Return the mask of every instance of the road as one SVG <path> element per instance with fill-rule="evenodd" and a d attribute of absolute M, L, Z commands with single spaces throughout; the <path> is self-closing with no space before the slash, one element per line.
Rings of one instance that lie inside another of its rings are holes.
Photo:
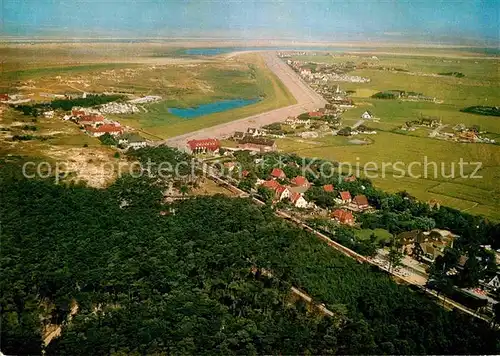
<path fill-rule="evenodd" d="M 410 285 L 414 285 L 427 294 L 437 299 L 450 307 L 456 308 L 465 313 L 482 320 L 490 322 L 487 318 L 477 314 L 472 310 L 450 299 L 437 294 L 435 291 L 429 289 L 422 285 L 420 280 L 416 281 L 396 271 L 389 271 L 387 267 L 378 263 L 371 259 L 361 255 L 331 239 L 324 234 L 306 224 L 302 221 L 293 217 L 286 213 L 276 209 L 275 215 L 285 219 L 293 223 L 299 227 L 313 234 L 317 237 L 325 242 L 331 247 L 360 263 L 368 263 L 379 268 L 389 274 L 395 279 Z M 251 198 L 253 202 L 259 205 L 265 205 L 265 203 L 255 197 L 240 189 L 230 182 L 221 179 L 214 168 L 202 162 L 202 170 L 206 175 L 217 183 L 219 183 L 238 196 L 243 198 L 247 197 Z"/>
<path fill-rule="evenodd" d="M 187 140 L 206 138 L 219 138 L 233 134 L 236 131 L 245 131 L 250 127 L 261 127 L 271 123 L 283 121 L 289 116 L 296 116 L 307 111 L 312 111 L 325 106 L 328 102 L 314 91 L 284 62 L 277 57 L 275 53 L 265 51 L 262 55 L 268 68 L 280 79 L 297 101 L 296 104 L 255 115 L 245 118 L 210 127 L 157 142 L 155 144 L 164 144 L 181 149 L 185 149 Z"/>

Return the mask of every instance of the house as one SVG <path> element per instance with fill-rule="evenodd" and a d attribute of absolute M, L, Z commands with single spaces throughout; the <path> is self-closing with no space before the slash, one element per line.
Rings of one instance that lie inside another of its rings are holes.
<path fill-rule="evenodd" d="M 334 186 L 331 184 L 327 184 L 329 185 L 324 185 L 323 188 L 324 191 L 327 192 L 334 192 Z"/>
<path fill-rule="evenodd" d="M 247 170 L 243 170 L 242 172 L 242 176 L 245 177 L 246 177 L 251 173 Z"/>
<path fill-rule="evenodd" d="M 275 190 L 275 201 L 281 201 L 286 198 L 290 198 L 290 197 L 292 193 L 288 187 L 279 185 Z"/>
<path fill-rule="evenodd" d="M 496 290 L 500 288 L 500 279 L 498 275 L 497 275 L 491 279 L 487 284 L 487 288 L 495 291 Z"/>
<path fill-rule="evenodd" d="M 355 220 L 353 214 L 349 211 L 341 209 L 336 209 L 331 215 L 333 219 L 337 221 L 342 224 L 350 225 L 354 225 Z"/>
<path fill-rule="evenodd" d="M 343 191 L 341 192 L 340 193 L 340 197 L 342 204 L 348 204 L 350 203 L 352 199 L 351 195 L 349 191 Z"/>
<path fill-rule="evenodd" d="M 244 138 L 245 137 L 245 133 L 240 131 L 236 131 L 233 135 L 233 139 L 236 140 L 240 140 Z"/>
<path fill-rule="evenodd" d="M 9 99 L 9 95 L 7 94 L 0 94 L 0 101 L 8 101 Z"/>
<path fill-rule="evenodd" d="M 140 148 L 146 147 L 147 143 L 145 139 L 139 135 L 134 133 L 128 133 L 130 134 L 126 134 L 119 138 L 118 143 L 119 144 L 124 146 L 127 148 L 139 149 Z"/>
<path fill-rule="evenodd" d="M 196 153 L 217 152 L 220 148 L 220 141 L 212 138 L 210 139 L 191 140 L 187 142 L 187 143 L 192 153 Z"/>
<path fill-rule="evenodd" d="M 323 113 L 319 111 L 308 112 L 309 117 L 315 118 L 319 118 L 323 116 Z"/>
<path fill-rule="evenodd" d="M 236 163 L 234 162 L 224 162 L 224 164 L 223 164 L 226 169 L 228 169 L 229 172 L 233 171 L 236 166 Z"/>
<path fill-rule="evenodd" d="M 296 207 L 299 208 L 307 208 L 308 204 L 308 202 L 306 201 L 301 193 L 297 193 L 293 192 L 290 196 L 289 198 L 291 203 Z"/>
<path fill-rule="evenodd" d="M 54 113 L 55 113 L 52 109 L 51 111 L 47 111 L 43 112 L 43 114 L 45 118 L 49 118 L 49 119 L 54 117 Z"/>
<path fill-rule="evenodd" d="M 367 119 L 372 119 L 374 118 L 373 114 L 369 111 L 365 111 L 361 116 L 361 118 L 366 120 Z"/>
<path fill-rule="evenodd" d="M 444 251 L 446 247 L 452 248 L 454 240 L 457 236 L 446 230 L 435 229 L 425 232 L 415 231 L 413 239 L 408 239 L 403 243 L 413 245 L 406 250 L 411 250 L 412 255 L 417 256 L 418 259 L 428 263 L 433 263 L 438 256 L 444 255 Z M 465 266 L 467 259 L 466 255 L 459 258 L 459 265 L 463 264 Z"/>
<path fill-rule="evenodd" d="M 282 169 L 278 168 L 273 168 L 272 172 L 271 170 L 271 175 L 273 178 L 286 179 L 286 175 Z"/>
<path fill-rule="evenodd" d="M 73 109 L 71 113 L 71 116 L 76 117 L 78 118 L 83 116 L 87 114 L 86 113 L 84 110 Z"/>
<path fill-rule="evenodd" d="M 123 133 L 123 128 L 120 126 L 109 124 L 105 124 L 96 127 L 92 126 L 85 126 L 85 131 L 86 129 L 87 133 L 94 137 L 99 137 L 107 133 L 113 136 L 120 135 Z"/>
<path fill-rule="evenodd" d="M 291 184 L 297 187 L 305 187 L 305 186 L 309 187 L 310 185 L 310 184 L 307 179 L 303 176 L 297 176 L 291 180 Z"/>
<path fill-rule="evenodd" d="M 275 180 L 267 180 L 262 183 L 261 186 L 271 190 L 274 191 L 279 187 L 282 186 Z"/>
<path fill-rule="evenodd" d="M 244 150 L 248 150 L 260 152 L 268 152 L 275 151 L 277 148 L 276 144 L 274 140 L 267 139 L 259 137 L 255 137 L 246 135 L 243 139 L 241 139 L 237 147 Z"/>
<path fill-rule="evenodd" d="M 98 115 L 92 114 L 94 115 L 84 115 L 80 117 L 79 116 L 78 122 L 80 125 L 85 126 L 91 126 L 95 128 L 99 125 L 103 125 L 105 123 L 105 119 L 102 115 Z"/>
<path fill-rule="evenodd" d="M 247 135 L 250 136 L 255 137 L 263 135 L 263 132 L 260 130 L 256 128 L 248 128 L 247 131 Z"/>
<path fill-rule="evenodd" d="M 352 175 L 344 178 L 344 182 L 352 182 L 356 181 L 356 176 Z"/>
<path fill-rule="evenodd" d="M 352 201 L 351 204 L 352 208 L 357 209 L 355 210 L 362 211 L 367 209 L 370 207 L 367 199 L 365 195 L 356 195 Z"/>

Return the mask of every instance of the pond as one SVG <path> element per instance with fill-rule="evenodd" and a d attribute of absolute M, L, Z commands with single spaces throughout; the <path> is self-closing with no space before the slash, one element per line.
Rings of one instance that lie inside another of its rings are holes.
<path fill-rule="evenodd" d="M 187 108 L 169 108 L 168 111 L 172 114 L 187 119 L 194 118 L 215 113 L 222 112 L 242 107 L 253 104 L 261 100 L 259 97 L 254 99 L 241 99 L 223 100 L 211 103 L 200 105 L 195 107 Z"/>

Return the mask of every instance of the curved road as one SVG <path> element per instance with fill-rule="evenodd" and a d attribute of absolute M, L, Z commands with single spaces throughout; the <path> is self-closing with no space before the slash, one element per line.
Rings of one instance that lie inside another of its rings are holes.
<path fill-rule="evenodd" d="M 186 148 L 186 142 L 191 139 L 214 138 L 219 138 L 230 135 L 236 131 L 245 131 L 250 127 L 261 127 L 271 123 L 283 121 L 289 116 L 296 116 L 307 111 L 312 111 L 325 106 L 328 102 L 309 87 L 287 64 L 277 57 L 275 53 L 266 52 L 262 54 L 266 64 L 273 73 L 280 79 L 297 101 L 297 104 L 281 108 L 222 124 L 167 139 L 156 143 L 157 144 L 164 144 L 182 149 Z"/>

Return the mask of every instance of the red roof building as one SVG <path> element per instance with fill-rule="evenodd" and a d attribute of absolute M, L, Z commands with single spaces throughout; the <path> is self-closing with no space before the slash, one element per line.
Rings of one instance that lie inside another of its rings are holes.
<path fill-rule="evenodd" d="M 340 191 L 340 196 L 341 200 L 345 203 L 347 203 L 351 202 L 352 198 L 350 192 L 348 191 L 342 191 L 341 193 Z"/>
<path fill-rule="evenodd" d="M 308 204 L 306 200 L 304 198 L 302 194 L 296 192 L 292 192 L 289 198 L 291 203 L 296 207 L 301 208 L 306 208 Z"/>
<path fill-rule="evenodd" d="M 332 218 L 336 220 L 340 223 L 342 224 L 353 225 L 355 220 L 354 221 L 354 217 L 352 213 L 348 211 L 340 209 L 336 209 L 332 214 Z"/>
<path fill-rule="evenodd" d="M 78 123 L 84 126 L 90 125 L 91 126 L 95 126 L 99 124 L 103 124 L 105 119 L 102 115 L 84 115 L 79 118 Z"/>
<path fill-rule="evenodd" d="M 191 151 L 191 152 L 195 153 L 208 152 L 214 152 L 220 149 L 220 141 L 216 139 L 202 139 L 200 140 L 192 140 L 187 142 L 188 145 Z"/>
<path fill-rule="evenodd" d="M 115 135 L 122 134 L 124 129 L 120 126 L 113 125 L 109 124 L 104 124 L 106 125 L 102 125 L 95 127 L 89 126 L 85 127 L 86 131 L 93 136 L 98 137 L 108 133 L 111 135 Z"/>
<path fill-rule="evenodd" d="M 247 170 L 243 170 L 242 172 L 242 176 L 245 177 L 246 177 L 251 173 Z"/>
<path fill-rule="evenodd" d="M 315 112 L 310 112 L 308 113 L 309 117 L 322 117 L 323 115 L 324 114 L 318 111 L 313 111 Z"/>
<path fill-rule="evenodd" d="M 303 176 L 297 176 L 291 180 L 292 185 L 297 186 L 309 186 L 310 184 L 307 179 Z"/>
<path fill-rule="evenodd" d="M 369 207 L 369 204 L 367 199 L 365 195 L 356 195 L 353 200 L 352 203 L 356 208 L 361 210 L 366 209 Z"/>
<path fill-rule="evenodd" d="M 271 171 L 271 176 L 275 178 L 285 179 L 286 177 L 286 175 L 282 169 L 278 168 L 273 168 L 272 173 Z"/>
<path fill-rule="evenodd" d="M 77 117 L 85 116 L 86 115 L 85 111 L 81 110 L 72 110 L 72 116 Z"/>
<path fill-rule="evenodd" d="M 352 182 L 356 181 L 356 177 L 353 175 L 346 177 L 344 179 L 345 182 Z"/>
<path fill-rule="evenodd" d="M 279 187 L 281 186 L 277 181 L 273 180 L 270 180 L 263 182 L 261 186 L 270 189 L 274 191 L 275 190 Z"/>
<path fill-rule="evenodd" d="M 9 99 L 9 95 L 7 94 L 0 94 L 0 101 L 8 101 Z"/>
<path fill-rule="evenodd" d="M 334 192 L 334 186 L 331 184 L 327 184 L 329 185 L 324 185 L 323 188 L 324 191 L 327 192 Z"/>

